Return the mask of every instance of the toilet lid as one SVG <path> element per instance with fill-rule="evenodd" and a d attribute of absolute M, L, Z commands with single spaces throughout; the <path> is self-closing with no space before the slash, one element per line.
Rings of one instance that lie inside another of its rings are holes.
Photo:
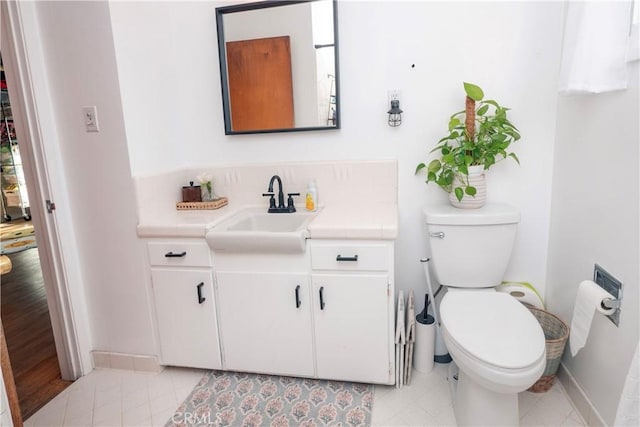
<path fill-rule="evenodd" d="M 486 363 L 503 368 L 514 369 L 527 367 L 538 361 L 545 350 L 545 339 L 541 326 L 528 309 L 509 294 L 498 292 L 459 291 L 447 293 L 443 299 L 440 308 L 442 322 L 451 338 L 455 341 L 471 355 Z"/>

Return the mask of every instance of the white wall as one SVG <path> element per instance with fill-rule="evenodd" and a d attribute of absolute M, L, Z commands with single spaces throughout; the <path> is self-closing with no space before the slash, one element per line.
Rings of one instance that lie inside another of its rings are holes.
<path fill-rule="evenodd" d="M 49 91 L 39 90 L 37 99 L 41 108 L 52 116 L 56 124 L 45 130 L 56 133 L 57 139 L 46 136 L 45 143 L 57 143 L 66 185 L 68 203 L 58 205 L 57 215 L 68 217 L 72 213 L 76 247 L 66 249 L 76 255 L 82 270 L 82 283 L 86 296 L 85 300 L 73 300 L 72 304 L 86 304 L 91 331 L 93 349 L 138 354 L 155 354 L 145 279 L 143 246 L 136 237 L 137 218 L 130 169 L 111 31 L 108 3 L 104 2 L 40 2 L 35 5 L 40 28 L 24 28 L 39 34 L 41 52 L 34 46 L 30 47 L 31 60 L 40 55 L 44 66 L 37 78 L 46 80 Z M 81 106 L 97 105 L 100 133 L 84 132 Z M 65 257 L 71 263 L 75 257 Z"/>
<path fill-rule="evenodd" d="M 623 282 L 623 298 L 619 328 L 602 315 L 594 316 L 591 332 L 586 347 L 573 358 L 569 351 L 565 352 L 563 362 L 590 399 L 596 410 L 608 425 L 613 425 L 618 402 L 639 336 L 639 270 L 639 176 L 638 167 L 640 137 L 638 119 L 639 115 L 638 62 L 630 70 L 631 88 L 624 91 L 586 96 L 560 97 L 554 159 L 551 234 L 549 244 L 549 260 L 547 296 L 550 309 L 570 324 L 578 285 L 583 280 L 592 278 L 595 263 L 599 264 Z"/>
<path fill-rule="evenodd" d="M 157 172 L 181 166 L 201 166 L 242 162 L 267 162 L 309 160 L 396 158 L 399 162 L 400 235 L 397 244 L 397 284 L 401 288 L 424 292 L 424 279 L 418 260 L 427 250 L 422 237 L 421 207 L 428 202 L 446 200 L 439 188 L 428 187 L 412 173 L 445 131 L 449 115 L 463 108 L 462 80 L 479 83 L 490 96 L 513 108 L 513 122 L 522 130 L 523 138 L 515 149 L 523 166 L 506 162 L 495 167 L 488 176 L 489 200 L 515 203 L 522 211 L 522 223 L 508 279 L 530 281 L 544 292 L 556 101 L 556 82 L 560 56 L 563 4 L 555 3 L 342 2 L 338 3 L 341 74 L 342 130 L 334 131 L 232 136 L 224 136 L 213 4 L 207 3 L 111 3 L 114 36 L 132 170 L 134 174 Z M 387 89 L 402 89 L 401 107 L 405 110 L 403 125 L 393 130 L 387 124 Z"/>

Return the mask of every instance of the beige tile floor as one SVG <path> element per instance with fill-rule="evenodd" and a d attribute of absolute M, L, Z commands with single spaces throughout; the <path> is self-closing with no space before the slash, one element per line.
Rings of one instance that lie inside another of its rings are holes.
<path fill-rule="evenodd" d="M 456 426 L 447 377 L 447 365 L 436 364 L 432 372 L 427 375 L 413 371 L 411 383 L 400 389 L 390 386 L 376 386 L 372 418 L 372 426 Z M 537 393 L 524 392 L 519 395 L 520 426 L 582 426 L 586 425 L 557 380 L 553 387 L 546 393 Z"/>
<path fill-rule="evenodd" d="M 167 368 L 156 374 L 117 370 L 97 369 L 78 380 L 25 422 L 25 427 L 52 426 L 163 426 L 204 374 L 203 370 L 179 368 Z M 434 370 L 427 375 L 414 372 L 411 383 L 400 389 L 390 386 L 376 386 L 372 419 L 372 424 L 376 426 L 433 426 L 456 425 L 446 375 L 446 366 L 436 364 Z M 521 425 L 532 426 L 585 426 L 584 422 L 574 408 L 560 384 L 555 384 L 551 390 L 544 394 L 522 393 L 519 397 Z"/>

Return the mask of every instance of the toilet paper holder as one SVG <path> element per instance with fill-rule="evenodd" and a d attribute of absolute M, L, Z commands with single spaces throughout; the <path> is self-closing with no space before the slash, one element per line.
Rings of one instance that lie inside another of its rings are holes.
<path fill-rule="evenodd" d="M 615 309 L 615 312 L 605 317 L 609 318 L 617 327 L 619 325 L 621 302 L 623 296 L 622 287 L 622 282 L 616 278 L 599 265 L 595 263 L 593 281 L 614 297 L 613 299 L 609 298 L 606 298 L 601 301 L 601 307 L 609 309 Z"/>
<path fill-rule="evenodd" d="M 617 299 L 615 299 L 606 298 L 601 301 L 601 306 L 606 309 L 619 309 L 620 307 L 620 301 Z"/>

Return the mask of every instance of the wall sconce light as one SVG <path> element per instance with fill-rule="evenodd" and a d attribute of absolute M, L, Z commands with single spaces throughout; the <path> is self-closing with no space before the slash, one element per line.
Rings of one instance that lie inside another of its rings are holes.
<path fill-rule="evenodd" d="M 403 110 L 400 109 L 399 104 L 399 100 L 391 100 L 391 108 L 388 112 L 388 122 L 389 126 L 393 127 L 397 127 L 401 125 L 402 120 L 402 116 Z"/>

